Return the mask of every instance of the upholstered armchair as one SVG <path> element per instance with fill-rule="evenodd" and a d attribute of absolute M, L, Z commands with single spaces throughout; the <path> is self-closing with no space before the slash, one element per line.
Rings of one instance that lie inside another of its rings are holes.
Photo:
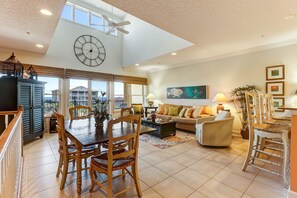
<path fill-rule="evenodd" d="M 232 130 L 233 126 L 234 118 L 230 113 L 231 112 L 223 111 L 216 116 L 214 116 L 202 118 L 197 119 L 196 126 L 196 136 L 197 140 L 201 145 L 210 146 L 228 146 L 231 144 L 232 138 Z"/>

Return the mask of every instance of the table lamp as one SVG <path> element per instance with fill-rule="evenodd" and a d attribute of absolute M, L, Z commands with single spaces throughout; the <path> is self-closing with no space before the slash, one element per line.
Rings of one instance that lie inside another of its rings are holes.
<path fill-rule="evenodd" d="M 149 106 L 153 106 L 154 102 L 154 95 L 151 93 L 149 93 L 147 97 L 146 97 L 148 101 Z"/>
<path fill-rule="evenodd" d="M 213 102 L 217 102 L 218 104 L 217 108 L 217 112 L 218 114 L 221 109 L 221 111 L 224 110 L 224 106 L 221 104 L 224 102 L 228 102 L 228 100 L 223 93 L 217 93 L 213 100 Z"/>

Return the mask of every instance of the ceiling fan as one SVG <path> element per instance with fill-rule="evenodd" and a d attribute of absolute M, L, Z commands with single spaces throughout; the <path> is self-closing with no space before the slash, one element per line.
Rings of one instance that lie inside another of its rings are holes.
<path fill-rule="evenodd" d="M 102 15 L 102 16 L 104 19 L 108 24 L 109 29 L 107 33 L 108 34 L 113 33 L 111 32 L 115 32 L 115 30 L 117 30 L 125 34 L 127 34 L 130 32 L 120 27 L 123 26 L 131 24 L 130 21 L 125 21 L 117 23 L 109 19 L 106 15 Z"/>

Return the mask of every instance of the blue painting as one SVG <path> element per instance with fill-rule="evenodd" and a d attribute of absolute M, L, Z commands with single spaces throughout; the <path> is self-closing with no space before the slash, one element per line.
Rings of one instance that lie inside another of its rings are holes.
<path fill-rule="evenodd" d="M 177 87 L 167 88 L 167 99 L 207 99 L 208 97 L 208 91 L 207 86 L 203 85 L 205 86 L 195 86 L 181 87 Z"/>

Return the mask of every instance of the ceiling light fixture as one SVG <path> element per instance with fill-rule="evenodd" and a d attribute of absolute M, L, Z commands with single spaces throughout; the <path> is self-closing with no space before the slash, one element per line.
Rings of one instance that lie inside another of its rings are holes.
<path fill-rule="evenodd" d="M 170 54 L 173 56 L 178 55 L 176 54 L 178 53 L 174 52 Z"/>
<path fill-rule="evenodd" d="M 41 44 L 36 44 L 35 46 L 39 48 L 43 48 L 45 47 Z"/>
<path fill-rule="evenodd" d="M 48 10 L 44 9 L 41 9 L 40 12 L 45 15 L 50 16 L 52 15 L 52 12 Z"/>
<path fill-rule="evenodd" d="M 134 65 L 137 66 L 137 67 L 141 65 L 137 63 L 137 64 Z"/>

